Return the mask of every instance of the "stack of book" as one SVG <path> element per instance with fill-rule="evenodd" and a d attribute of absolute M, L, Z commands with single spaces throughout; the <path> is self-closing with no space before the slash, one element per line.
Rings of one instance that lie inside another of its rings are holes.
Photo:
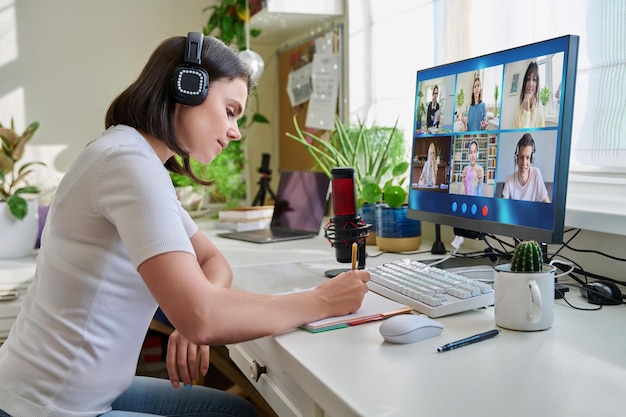
<path fill-rule="evenodd" d="M 239 207 L 231 209 L 219 211 L 218 216 L 218 221 L 215 226 L 216 228 L 236 231 L 240 231 L 261 229 L 269 227 L 273 213 L 274 207 L 265 205 L 267 206 L 257 206 Z"/>

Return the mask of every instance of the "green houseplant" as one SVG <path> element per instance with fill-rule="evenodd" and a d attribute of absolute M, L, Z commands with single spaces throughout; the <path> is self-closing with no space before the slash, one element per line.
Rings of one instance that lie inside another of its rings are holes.
<path fill-rule="evenodd" d="M 362 121 L 352 125 L 343 123 L 339 117 L 335 116 L 334 124 L 335 130 L 320 137 L 302 130 L 298 125 L 297 118 L 293 118 L 296 134 L 287 133 L 287 136 L 301 143 L 313 158 L 317 167 L 331 177 L 331 170 L 335 167 L 353 167 L 355 171 L 354 177 L 357 201 L 357 205 L 364 221 L 371 225 L 370 233 L 367 239 L 367 244 L 375 244 L 376 240 L 375 220 L 376 206 L 382 195 L 382 190 L 396 172 L 407 170 L 403 134 L 398 129 L 373 125 L 368 128 Z M 386 195 L 390 196 L 398 189 L 391 189 Z"/>
<path fill-rule="evenodd" d="M 32 172 L 32 167 L 37 164 L 44 165 L 42 162 L 31 162 L 20 165 L 17 162 L 23 157 L 26 145 L 32 138 L 39 128 L 39 122 L 33 122 L 19 135 L 15 130 L 14 121 L 12 118 L 10 127 L 5 127 L 0 124 L 0 137 L 2 141 L 2 147 L 0 150 L 0 202 L 6 202 L 12 215 L 21 220 L 28 214 L 28 206 L 27 202 L 23 197 L 24 195 L 35 194 L 39 192 L 38 188 L 28 184 L 27 179 L 28 175 Z"/>
<path fill-rule="evenodd" d="M 543 106 L 546 106 L 550 99 L 552 94 L 551 89 L 546 86 L 545 86 L 540 90 L 539 97 L 539 98 Z"/>
<path fill-rule="evenodd" d="M 344 124 L 339 117 L 335 116 L 334 129 L 324 137 L 317 136 L 300 128 L 294 116 L 294 123 L 296 134 L 287 133 L 287 136 L 301 143 L 313 158 L 317 168 L 326 173 L 330 179 L 332 167 L 353 167 L 355 171 L 355 184 L 358 206 L 371 201 L 366 200 L 363 194 L 364 186 L 371 184 L 377 185 L 379 190 L 383 189 L 388 180 L 399 170 L 407 171 L 408 163 L 404 162 L 405 156 L 403 133 L 395 127 L 366 126 L 362 121 L 355 125 Z"/>
<path fill-rule="evenodd" d="M 25 257 L 32 253 L 37 239 L 37 234 L 39 229 L 37 199 L 28 197 L 40 192 L 38 188 L 28 183 L 28 176 L 32 173 L 34 165 L 44 165 L 40 162 L 29 162 L 21 164 L 19 162 L 24 155 L 25 147 L 31 140 L 39 127 L 39 122 L 32 122 L 21 134 L 16 132 L 13 119 L 9 127 L 5 127 L 0 124 L 0 136 L 2 143 L 0 150 L 0 259 L 8 259 Z"/>

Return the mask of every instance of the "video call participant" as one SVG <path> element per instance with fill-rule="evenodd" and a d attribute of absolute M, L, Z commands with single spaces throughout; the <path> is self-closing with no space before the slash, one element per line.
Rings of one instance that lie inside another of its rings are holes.
<path fill-rule="evenodd" d="M 540 83 L 538 66 L 536 62 L 531 62 L 527 68 L 524 76 L 523 83 L 520 95 L 520 102 L 517 114 L 514 121 L 514 128 L 530 128 L 545 127 L 545 122 L 543 108 L 539 100 Z"/>
<path fill-rule="evenodd" d="M 436 185 L 437 172 L 436 153 L 436 149 L 435 144 L 431 142 L 428 149 L 428 157 L 422 169 L 420 177 L 418 181 L 418 185 L 422 186 L 433 187 Z"/>
<path fill-rule="evenodd" d="M 437 101 L 439 92 L 439 88 L 436 84 L 433 88 L 432 96 L 432 100 L 429 104 L 427 110 L 427 128 L 434 127 L 439 127 L 440 113 L 438 113 L 440 107 Z"/>
<path fill-rule="evenodd" d="M 469 163 L 463 170 L 461 176 L 461 181 L 463 185 L 463 189 L 466 195 L 481 196 L 483 189 L 484 171 L 482 167 L 477 163 L 479 147 L 478 143 L 475 139 L 470 142 L 468 154 Z"/>
<path fill-rule="evenodd" d="M 468 115 L 462 119 L 466 131 L 474 131 L 485 130 L 488 124 L 486 105 L 482 100 L 482 88 L 480 79 L 476 78 L 473 83 L 473 91 L 471 103 L 468 110 Z"/>
<path fill-rule="evenodd" d="M 535 143 L 530 133 L 525 133 L 518 142 L 515 154 L 515 159 L 517 167 L 516 171 L 508 176 L 505 182 L 502 192 L 502 198 L 509 199 L 521 200 L 550 203 L 550 199 L 541 172 L 539 168 L 531 166 L 535 158 Z"/>

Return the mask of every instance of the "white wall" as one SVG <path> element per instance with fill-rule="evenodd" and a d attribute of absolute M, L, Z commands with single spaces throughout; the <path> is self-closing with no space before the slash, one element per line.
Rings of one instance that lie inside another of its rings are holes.
<path fill-rule="evenodd" d="M 49 164 L 58 172 L 65 172 L 85 144 L 94 139 L 103 131 L 105 114 L 112 99 L 137 77 L 151 52 L 165 38 L 176 35 L 185 35 L 189 31 L 200 31 L 209 15 L 201 11 L 211 1 L 203 0 L 176 1 L 172 0 L 59 0 L 49 1 L 27 0 L 0 0 L 0 122 L 7 124 L 13 115 L 20 130 L 36 119 L 42 125 L 33 140 L 32 145 L 47 145 L 42 152 L 46 154 L 66 148 Z M 50 159 L 45 155 L 35 155 L 39 158 Z"/>

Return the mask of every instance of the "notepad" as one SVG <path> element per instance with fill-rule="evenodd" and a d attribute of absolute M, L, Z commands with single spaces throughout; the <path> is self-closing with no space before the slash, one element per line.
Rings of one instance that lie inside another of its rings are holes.
<path fill-rule="evenodd" d="M 384 319 L 391 316 L 410 312 L 412 308 L 392 300 L 386 298 L 376 293 L 369 291 L 365 296 L 362 305 L 356 312 L 342 316 L 331 317 L 306 324 L 300 328 L 314 333 L 343 328 L 347 327 Z"/>

